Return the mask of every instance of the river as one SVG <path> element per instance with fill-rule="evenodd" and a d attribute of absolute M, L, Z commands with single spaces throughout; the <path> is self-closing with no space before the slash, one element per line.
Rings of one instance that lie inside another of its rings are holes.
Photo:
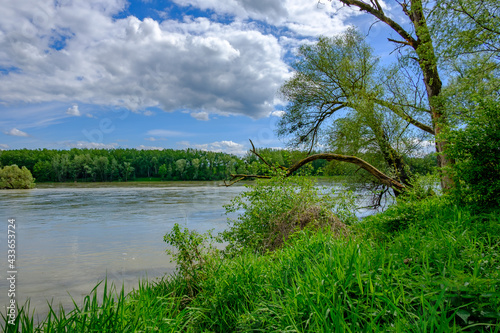
<path fill-rule="evenodd" d="M 0 274 L 0 302 L 3 314 L 8 303 L 7 258 L 7 220 L 13 217 L 16 221 L 16 264 L 17 268 L 16 297 L 18 304 L 23 304 L 29 296 L 31 305 L 41 317 L 48 312 L 47 301 L 53 301 L 54 306 L 61 303 L 69 309 L 72 297 L 78 302 L 100 281 L 106 278 L 121 287 L 123 282 L 126 292 L 137 286 L 139 277 L 153 279 L 173 272 L 175 264 L 170 262 L 170 258 L 165 252 L 167 245 L 162 239 L 175 223 L 203 232 L 212 229 L 219 232 L 227 226 L 227 219 L 222 206 L 244 190 L 244 186 L 221 187 L 215 182 L 181 182 L 133 183 L 52 184 L 41 184 L 31 190 L 0 190 L 0 215 L 3 229 L 0 250 L 3 255 Z"/>

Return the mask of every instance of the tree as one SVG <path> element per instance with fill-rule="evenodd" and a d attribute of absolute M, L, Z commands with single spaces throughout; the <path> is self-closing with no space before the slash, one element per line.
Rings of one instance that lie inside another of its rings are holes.
<path fill-rule="evenodd" d="M 371 15 L 379 21 L 385 24 L 398 34 L 402 38 L 397 40 L 389 38 L 387 39 L 396 44 L 401 50 L 405 49 L 409 51 L 408 58 L 414 60 L 418 65 L 422 74 L 424 83 L 426 90 L 429 107 L 429 115 L 432 122 L 432 133 L 439 136 L 435 141 L 438 154 L 438 165 L 443 168 L 453 162 L 447 156 L 445 150 L 446 143 L 439 135 L 447 124 L 445 108 L 442 100 L 440 96 L 442 89 L 442 82 L 438 68 L 438 58 L 433 43 L 433 37 L 427 22 L 426 12 L 424 8 L 424 4 L 422 0 L 410 0 L 396 1 L 401 8 L 402 12 L 407 19 L 399 23 L 392 19 L 393 16 L 388 16 L 380 4 L 378 0 L 363 1 L 361 0 L 329 0 L 332 1 L 337 1 L 349 7 L 354 6 L 362 11 Z M 453 184 L 452 179 L 444 172 L 441 178 L 441 186 L 446 189 L 451 188 Z M 404 29 L 406 25 L 411 25 L 411 29 Z"/>
<path fill-rule="evenodd" d="M 135 170 L 135 168 L 131 166 L 131 163 L 129 162 L 124 162 L 122 168 L 122 173 L 125 181 L 128 181 L 132 174 Z"/>
<path fill-rule="evenodd" d="M 165 177 L 165 176 L 168 172 L 167 168 L 165 164 L 162 164 L 159 168 L 158 173 L 160 174 L 162 181 Z"/>
<path fill-rule="evenodd" d="M 0 169 L 0 189 L 29 189 L 35 187 L 35 180 L 32 176 L 31 172 L 24 166 L 20 168 L 16 165 L 11 165 Z"/>
<path fill-rule="evenodd" d="M 431 24 L 431 30 L 437 41 L 437 47 L 441 57 L 441 61 L 448 62 L 455 62 L 457 58 L 467 57 L 474 54 L 479 54 L 493 56 L 498 63 L 500 50 L 500 3 L 496 0 L 437 0 L 432 11 L 430 12 Z"/>
<path fill-rule="evenodd" d="M 182 179 L 184 178 L 184 174 L 186 169 L 187 163 L 186 159 L 178 159 L 175 163 L 176 167 L 176 171 L 178 172 L 180 179 Z"/>
<path fill-rule="evenodd" d="M 461 202 L 474 205 L 481 209 L 500 206 L 500 103 L 499 98 L 489 98 L 478 94 L 471 99 L 477 103 L 473 106 L 468 106 L 464 112 L 463 121 L 460 125 L 450 129 L 444 134 L 450 145 L 449 150 L 450 157 L 454 158 L 456 162 L 450 172 L 454 177 L 456 186 L 452 191 Z"/>
<path fill-rule="evenodd" d="M 292 66 L 295 70 L 294 76 L 282 86 L 281 93 L 289 102 L 286 113 L 281 119 L 278 126 L 278 135 L 283 136 L 292 135 L 292 144 L 297 147 L 304 143 L 310 144 L 310 149 L 318 142 L 321 130 L 330 124 L 329 135 L 330 147 L 335 154 L 371 157 L 372 161 L 379 169 L 394 175 L 395 179 L 407 186 L 410 178 L 402 153 L 408 154 L 415 146 L 408 143 L 417 137 L 408 127 L 409 123 L 432 133 L 432 128 L 417 118 L 422 112 L 420 103 L 414 102 L 397 103 L 393 97 L 395 93 L 386 94 L 383 86 L 380 82 L 394 80 L 395 75 L 391 74 L 389 80 L 380 77 L 377 59 L 373 57 L 371 50 L 359 33 L 353 29 L 349 29 L 345 34 L 332 38 L 320 37 L 316 44 L 302 46 L 298 51 L 298 61 Z M 397 92 L 398 101 L 404 99 L 402 92 Z M 356 158 L 356 163 L 362 163 L 360 158 Z M 339 156 L 337 160 L 348 160 Z M 372 159 L 376 154 L 378 159 Z"/>

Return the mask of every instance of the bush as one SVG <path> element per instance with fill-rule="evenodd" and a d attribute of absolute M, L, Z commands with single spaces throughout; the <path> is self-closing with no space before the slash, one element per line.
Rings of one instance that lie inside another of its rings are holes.
<path fill-rule="evenodd" d="M 304 177 L 286 177 L 282 175 L 274 177 L 270 180 L 258 180 L 256 184 L 250 187 L 250 191 L 244 192 L 225 207 L 227 213 L 243 210 L 236 220 L 229 220 L 230 227 L 220 235 L 223 242 L 228 242 L 226 252 L 248 249 L 254 252 L 262 253 L 279 247 L 297 230 L 308 228 L 316 229 L 329 228 L 335 233 L 346 234 L 346 224 L 351 224 L 358 219 L 354 214 L 355 206 L 354 197 L 350 194 L 325 193 L 326 189 L 317 188 L 312 181 Z"/>
<path fill-rule="evenodd" d="M 500 203 L 500 102 L 491 100 L 479 99 L 473 110 L 469 110 L 465 122 L 465 127 L 448 131 L 445 137 L 448 142 L 447 151 L 448 156 L 456 161 L 451 171 L 456 186 L 452 193 L 463 203 L 472 204 L 482 208 L 498 207 Z"/>
<path fill-rule="evenodd" d="M 29 189 L 35 187 L 35 180 L 32 175 L 30 171 L 24 166 L 20 169 L 17 165 L 11 165 L 0 169 L 0 189 Z"/>

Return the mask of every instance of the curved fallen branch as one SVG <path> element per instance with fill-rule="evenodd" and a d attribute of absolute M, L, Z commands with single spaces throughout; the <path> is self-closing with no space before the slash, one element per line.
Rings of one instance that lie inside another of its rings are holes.
<path fill-rule="evenodd" d="M 297 162 L 289 168 L 281 166 L 276 167 L 265 161 L 263 157 L 257 153 L 256 149 L 252 141 L 250 140 L 252 147 L 250 151 L 254 154 L 268 166 L 276 171 L 277 168 L 286 171 L 285 177 L 291 176 L 292 174 L 303 166 L 317 159 L 323 159 L 329 161 L 334 160 L 354 164 L 365 170 L 375 177 L 380 183 L 385 185 L 400 193 L 406 188 L 403 184 L 381 172 L 375 167 L 369 163 L 355 156 L 349 156 L 330 153 L 322 153 L 309 156 Z M 268 179 L 272 176 L 259 175 L 231 174 L 231 179 L 228 185 L 225 180 L 223 186 L 228 187 L 242 180 L 252 178 L 261 178 Z"/>
<path fill-rule="evenodd" d="M 367 171 L 376 178 L 383 184 L 388 186 L 397 191 L 403 191 L 406 187 L 402 184 L 396 180 L 386 175 L 373 166 L 367 162 L 357 157 L 353 156 L 349 156 L 330 153 L 323 153 L 309 156 L 297 162 L 288 169 L 286 176 L 289 176 L 306 164 L 318 159 L 324 159 L 328 161 L 334 160 L 339 161 L 350 163 L 357 165 Z"/>

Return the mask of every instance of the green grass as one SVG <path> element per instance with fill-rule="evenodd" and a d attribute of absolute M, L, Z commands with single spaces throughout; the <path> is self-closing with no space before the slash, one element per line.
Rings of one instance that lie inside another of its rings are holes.
<path fill-rule="evenodd" d="M 354 227 L 349 237 L 336 237 L 328 232 L 303 231 L 295 233 L 284 248 L 264 255 L 245 253 L 230 259 L 211 260 L 204 268 L 203 280 L 195 281 L 195 294 L 187 290 L 190 283 L 177 276 L 154 283 L 143 281 L 136 290 L 128 295 L 104 283 L 106 291 L 100 299 L 95 291 L 86 298 L 84 305 L 69 312 L 53 310 L 37 328 L 28 309 L 22 309 L 17 320 L 17 327 L 3 328 L 8 332 L 280 332 L 500 332 L 500 211 L 474 216 L 467 207 L 458 207 L 446 198 L 431 198 L 418 202 L 402 203 L 381 214 L 367 218 Z"/>

